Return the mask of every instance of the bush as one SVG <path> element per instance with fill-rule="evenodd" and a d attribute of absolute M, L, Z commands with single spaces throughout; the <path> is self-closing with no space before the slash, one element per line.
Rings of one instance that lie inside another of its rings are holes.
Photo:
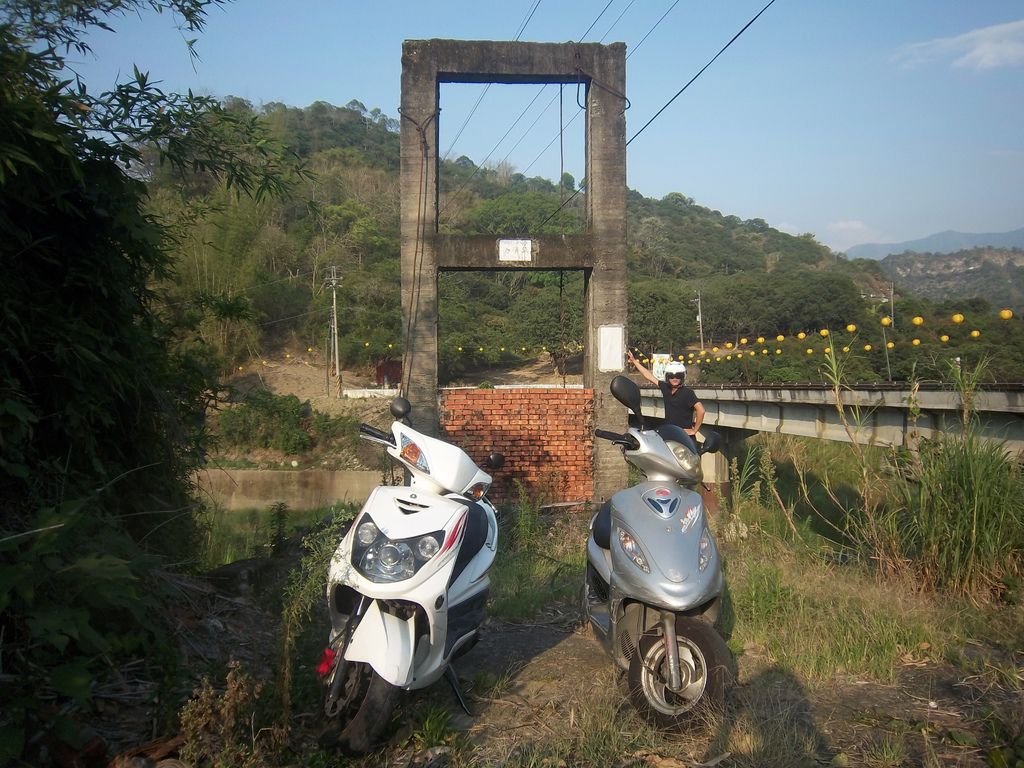
<path fill-rule="evenodd" d="M 289 454 L 297 454 L 310 450 L 314 441 L 307 430 L 311 414 L 309 401 L 301 401 L 294 395 L 280 396 L 261 390 L 256 390 L 248 395 L 242 403 L 223 412 L 219 418 L 220 434 L 225 443 L 234 447 L 246 449 L 273 449 Z"/>

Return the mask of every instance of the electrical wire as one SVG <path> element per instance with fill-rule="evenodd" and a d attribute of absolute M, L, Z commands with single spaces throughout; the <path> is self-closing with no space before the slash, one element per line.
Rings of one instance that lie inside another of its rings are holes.
<path fill-rule="evenodd" d="M 449 208 L 480 170 L 486 160 L 495 152 L 512 130 L 524 117 L 546 87 L 546 84 L 523 110 L 510 127 L 488 154 L 484 160 L 480 162 L 472 175 L 450 196 L 448 201 L 440 211 L 439 216 Z M 537 117 L 502 160 L 501 163 L 506 162 L 508 158 L 529 134 L 540 119 L 551 107 L 558 97 L 557 93 L 539 113 Z M 457 140 L 464 130 L 487 90 L 486 87 L 484 93 L 480 97 L 461 127 L 456 137 L 444 155 L 445 161 L 449 158 Z M 580 38 L 581 41 L 590 33 L 614 2 L 614 0 L 608 0 L 607 3 Z M 517 33 L 516 40 L 520 37 L 539 6 L 541 0 L 537 0 Z M 636 1 L 632 0 L 620 14 L 606 32 L 602 42 Z M 551 146 L 558 137 L 555 137 L 542 151 L 527 168 L 523 173 L 529 170 Z M 570 125 L 575 119 L 575 115 L 569 122 Z M 454 212 L 458 213 L 459 209 Z"/>
<path fill-rule="evenodd" d="M 469 112 L 445 153 L 443 159 L 447 160 L 450 156 L 457 142 L 472 119 L 484 98 L 494 83 L 487 83 L 485 87 Z M 525 19 L 521 24 L 514 38 L 515 41 L 518 41 L 539 7 L 541 0 L 535 0 Z"/>
<path fill-rule="evenodd" d="M 767 4 L 738 31 L 719 51 L 663 106 L 626 142 L 626 147 L 635 139 L 669 107 L 677 98 L 713 64 L 715 60 L 737 40 L 770 6 L 774 4 L 777 0 L 770 0 Z"/>
<path fill-rule="evenodd" d="M 719 51 L 714 57 L 710 60 L 651 118 L 625 143 L 627 147 L 656 119 L 706 70 L 710 67 L 713 62 L 742 35 L 776 0 L 771 0 L 738 31 Z M 566 200 L 550 215 L 539 225 L 542 227 L 555 216 L 581 192 L 586 188 L 584 183 L 574 194 Z"/>

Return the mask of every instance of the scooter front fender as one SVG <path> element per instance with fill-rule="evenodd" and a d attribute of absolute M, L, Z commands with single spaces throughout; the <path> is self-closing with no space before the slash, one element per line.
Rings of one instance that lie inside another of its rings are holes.
<path fill-rule="evenodd" d="M 378 601 L 373 601 L 355 629 L 345 656 L 348 661 L 367 663 L 388 683 L 401 688 L 407 688 L 413 680 L 414 668 L 415 617 L 405 620 L 396 616 L 380 611 Z"/>

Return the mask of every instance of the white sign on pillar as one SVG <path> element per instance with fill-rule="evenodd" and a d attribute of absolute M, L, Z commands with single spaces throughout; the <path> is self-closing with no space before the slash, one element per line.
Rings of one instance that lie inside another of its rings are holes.
<path fill-rule="evenodd" d="M 603 325 L 598 327 L 598 370 L 602 372 L 622 372 L 624 365 L 625 340 L 624 333 L 624 327 L 620 325 Z"/>
<path fill-rule="evenodd" d="M 499 262 L 532 262 L 532 241 L 529 239 L 502 239 L 498 241 L 498 258 Z"/>

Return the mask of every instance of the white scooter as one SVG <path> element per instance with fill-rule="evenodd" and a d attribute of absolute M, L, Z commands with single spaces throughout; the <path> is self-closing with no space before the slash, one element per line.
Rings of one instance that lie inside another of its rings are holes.
<path fill-rule="evenodd" d="M 325 687 L 324 711 L 329 723 L 320 740 L 323 746 L 359 754 L 370 749 L 387 727 L 401 690 L 422 689 L 446 674 L 461 704 L 465 708 L 450 661 L 475 644 L 490 586 L 488 572 L 495 558 L 498 532 L 495 509 L 485 496 L 493 480 L 458 447 L 415 431 L 405 421 L 411 406 L 405 398 L 395 398 L 390 409 L 395 419 L 390 434 L 366 424 L 360 426 L 360 437 L 379 444 L 408 471 L 405 486 L 380 486 L 374 489 L 331 559 L 326 592 L 331 623 L 329 643 L 317 668 Z M 493 453 L 484 464 L 495 470 L 505 463 L 501 454 Z"/>
<path fill-rule="evenodd" d="M 583 599 L 584 615 L 615 662 L 627 673 L 631 702 L 661 727 L 680 728 L 707 705 L 722 705 L 726 689 L 734 678 L 734 663 L 728 648 L 714 626 L 720 616 L 723 581 L 718 552 L 705 518 L 702 496 L 691 488 L 703 481 L 699 455 L 686 447 L 685 432 L 674 425 L 646 428 L 641 412 L 641 396 L 638 386 L 626 376 L 617 376 L 611 383 L 611 394 L 638 417 L 639 425 L 622 434 L 596 429 L 595 435 L 621 446 L 625 459 L 647 477 L 644 482 L 613 494 L 591 521 Z M 709 431 L 699 453 L 717 451 L 719 436 Z"/>

